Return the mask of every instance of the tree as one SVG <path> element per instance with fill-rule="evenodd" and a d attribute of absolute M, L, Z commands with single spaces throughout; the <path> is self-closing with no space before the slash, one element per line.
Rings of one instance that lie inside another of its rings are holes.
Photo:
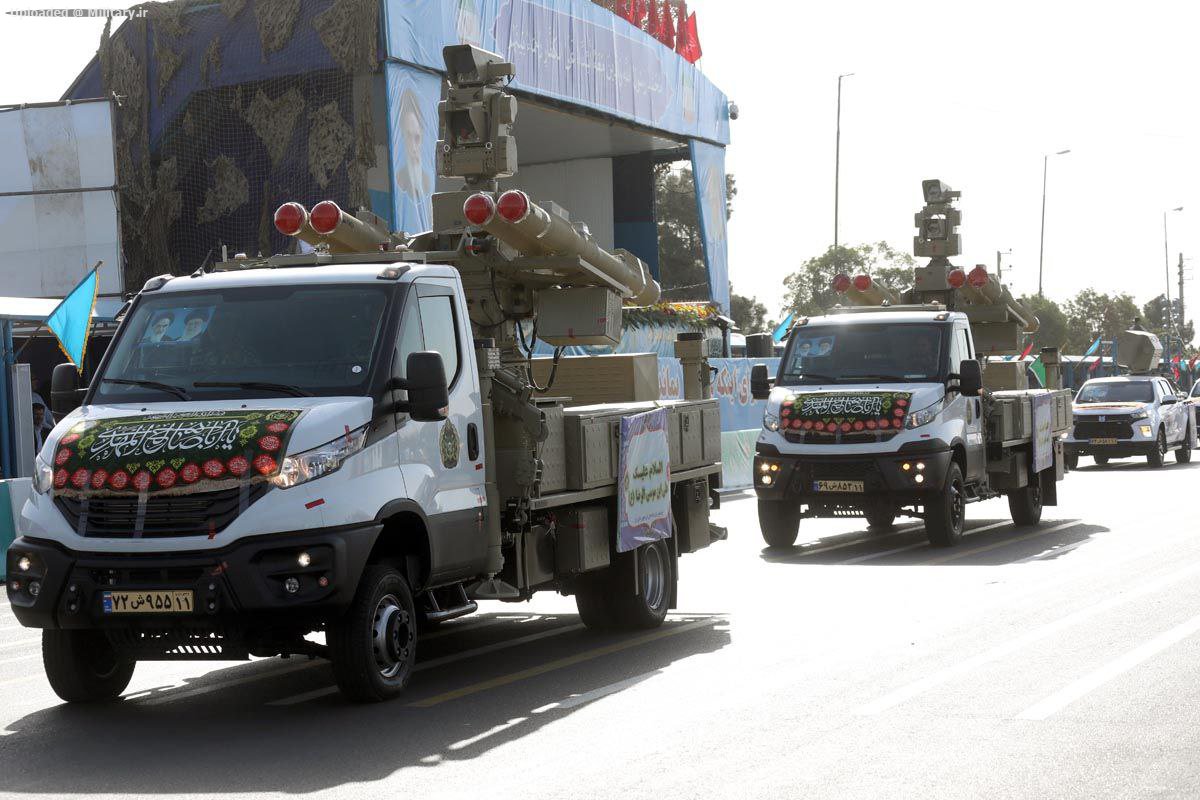
<path fill-rule="evenodd" d="M 731 316 L 738 330 L 744 333 L 753 333 L 770 332 L 776 327 L 773 320 L 767 321 L 767 307 L 762 303 L 757 301 L 757 297 L 747 297 L 734 293 L 731 285 Z"/>
<path fill-rule="evenodd" d="M 1033 337 L 1034 353 L 1044 347 L 1054 347 L 1065 349 L 1069 336 L 1067 315 L 1057 303 L 1049 298 L 1034 295 L 1020 298 L 1020 302 L 1032 311 L 1039 321 L 1038 331 Z"/>
<path fill-rule="evenodd" d="M 710 296 L 697 208 L 692 172 L 689 166 L 674 170 L 669 163 L 655 167 L 655 213 L 657 221 L 660 280 L 662 287 L 664 300 L 710 300 Z M 726 174 L 726 219 L 732 214 L 732 201 L 737 192 L 734 176 Z"/>
<path fill-rule="evenodd" d="M 1157 335 L 1165 341 L 1169 331 L 1173 339 L 1176 335 L 1186 343 L 1190 343 L 1194 337 L 1195 332 L 1193 322 L 1179 323 L 1179 304 L 1178 299 L 1170 301 L 1171 311 L 1176 323 L 1174 327 L 1168 325 L 1168 316 L 1166 312 L 1167 300 L 1164 294 L 1160 294 L 1143 306 L 1142 322 L 1144 327 Z"/>
<path fill-rule="evenodd" d="M 784 278 L 785 293 L 784 314 L 794 312 L 803 315 L 814 315 L 822 313 L 840 300 L 831 287 L 833 278 L 841 272 L 853 277 L 864 272 L 882 284 L 897 291 L 903 291 L 911 285 L 916 261 L 909 255 L 895 250 L 884 241 L 851 247 L 831 246 L 825 253 L 804 261 L 799 270 Z"/>
<path fill-rule="evenodd" d="M 1109 340 L 1130 327 L 1134 320 L 1140 317 L 1141 313 L 1130 295 L 1124 293 L 1111 296 L 1086 288 L 1065 304 L 1065 311 L 1068 318 L 1066 352 L 1081 353 L 1093 342 L 1098 334 Z"/>

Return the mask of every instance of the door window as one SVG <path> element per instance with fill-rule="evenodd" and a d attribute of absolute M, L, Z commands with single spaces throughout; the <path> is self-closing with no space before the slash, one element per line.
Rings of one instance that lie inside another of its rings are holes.
<path fill-rule="evenodd" d="M 411 296 L 409 300 L 405 305 L 400 334 L 397 346 L 397 363 L 395 367 L 396 377 L 405 378 L 408 356 L 412 353 L 421 351 L 425 349 L 421 326 L 421 318 L 415 297 Z"/>
<path fill-rule="evenodd" d="M 425 349 L 441 353 L 449 386 L 453 386 L 457 379 L 460 362 L 460 346 L 453 306 L 453 297 L 442 295 L 419 297 L 421 324 Z"/>

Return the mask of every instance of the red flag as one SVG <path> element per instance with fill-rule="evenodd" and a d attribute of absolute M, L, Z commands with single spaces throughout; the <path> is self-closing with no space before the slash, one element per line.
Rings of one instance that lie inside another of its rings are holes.
<path fill-rule="evenodd" d="M 1174 376 L 1177 382 L 1180 378 L 1180 371 L 1177 367 L 1173 367 Z"/>
<path fill-rule="evenodd" d="M 1189 370 L 1194 370 L 1196 365 L 1197 360 L 1200 359 L 1200 356 L 1194 356 L 1189 363 Z"/>
<path fill-rule="evenodd" d="M 670 3 L 669 0 L 663 0 L 661 12 L 660 31 L 659 39 L 668 49 L 674 49 L 675 43 L 675 23 L 671 13 Z"/>
<path fill-rule="evenodd" d="M 1097 357 L 1096 359 L 1089 368 L 1087 372 L 1094 372 L 1100 365 L 1102 361 L 1102 357 Z"/>
<path fill-rule="evenodd" d="M 681 21 L 680 26 L 681 32 L 677 39 L 676 46 L 676 51 L 690 63 L 694 63 L 701 58 L 702 52 L 698 36 L 695 11 L 687 16 L 686 21 Z"/>
<path fill-rule="evenodd" d="M 630 21 L 639 28 L 643 28 L 648 12 L 648 0 L 631 0 L 633 11 L 633 17 Z"/>
<path fill-rule="evenodd" d="M 616 14 L 631 23 L 634 23 L 635 4 L 636 0 L 617 0 Z"/>
<path fill-rule="evenodd" d="M 1028 356 L 1031 352 L 1033 348 L 1033 342 L 1031 341 L 1025 348 L 1021 354 L 1020 353 L 1020 358 L 1023 359 Z"/>
<path fill-rule="evenodd" d="M 661 28 L 661 18 L 657 6 L 657 0 L 650 0 L 650 5 L 647 29 L 647 33 L 653 37 L 661 41 L 662 37 Z"/>

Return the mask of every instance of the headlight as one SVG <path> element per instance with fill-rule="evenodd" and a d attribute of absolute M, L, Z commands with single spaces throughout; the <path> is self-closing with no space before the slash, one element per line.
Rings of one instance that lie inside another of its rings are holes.
<path fill-rule="evenodd" d="M 325 444 L 301 453 L 286 456 L 283 460 L 278 474 L 270 479 L 274 485 L 286 489 L 329 474 L 339 469 L 347 458 L 360 450 L 364 446 L 368 425 L 364 425 Z"/>
<path fill-rule="evenodd" d="M 769 411 L 764 413 L 763 426 L 769 431 L 779 431 L 779 417 L 775 414 Z"/>
<path fill-rule="evenodd" d="M 942 409 L 944 403 L 944 399 L 940 399 L 933 403 L 923 408 L 908 415 L 905 421 L 905 428 L 916 428 L 933 422 Z"/>
<path fill-rule="evenodd" d="M 33 478 L 33 488 L 40 494 L 46 494 L 52 488 L 53 482 L 53 468 L 48 464 L 38 455 L 35 459 L 35 468 Z"/>
<path fill-rule="evenodd" d="M 1149 417 L 1149 412 L 1144 408 L 1142 408 L 1132 414 L 1131 417 L 1134 421 L 1135 420 L 1145 419 Z"/>

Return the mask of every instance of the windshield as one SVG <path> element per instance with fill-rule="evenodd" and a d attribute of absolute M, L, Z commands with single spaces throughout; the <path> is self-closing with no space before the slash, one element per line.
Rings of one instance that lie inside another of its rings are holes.
<path fill-rule="evenodd" d="M 143 402 L 316 395 L 365 395 L 390 287 L 367 285 L 295 285 L 144 295 L 136 303 L 94 384 L 93 403 Z M 206 383 L 252 383 L 258 386 L 197 386 Z"/>
<path fill-rule="evenodd" d="M 1076 399 L 1076 403 L 1098 403 L 1135 402 L 1146 403 L 1153 402 L 1154 398 L 1153 387 L 1148 380 L 1138 382 L 1118 382 L 1088 383 L 1083 386 Z"/>
<path fill-rule="evenodd" d="M 943 326 L 932 324 L 881 323 L 873 324 L 819 325 L 796 329 L 783 362 L 778 382 L 782 385 L 802 383 L 873 382 L 935 382 L 941 380 Z"/>

